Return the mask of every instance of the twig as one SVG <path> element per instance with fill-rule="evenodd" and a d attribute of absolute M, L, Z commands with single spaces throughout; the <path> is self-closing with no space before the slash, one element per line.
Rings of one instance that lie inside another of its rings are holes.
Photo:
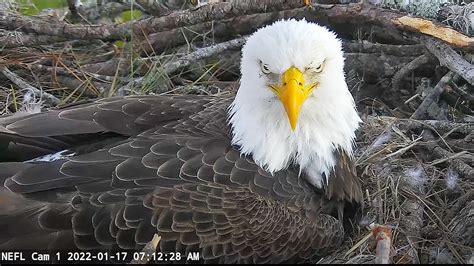
<path fill-rule="evenodd" d="M 408 104 L 409 103 L 417 98 L 420 98 L 420 95 L 417 93 L 415 94 L 404 102 L 404 104 Z"/>
<path fill-rule="evenodd" d="M 474 190 L 470 190 L 465 193 L 467 194 L 462 195 L 457 198 L 456 202 L 450 209 L 446 211 L 446 216 L 442 219 L 446 222 L 448 222 L 455 218 L 455 217 L 466 204 L 471 201 L 474 201 Z"/>
<path fill-rule="evenodd" d="M 130 70 L 130 57 L 127 53 L 126 56 L 114 57 L 109 60 L 101 62 L 91 63 L 86 64 L 82 65 L 82 69 L 85 71 L 102 75 L 111 76 L 119 75 L 120 76 L 124 76 L 128 74 Z"/>
<path fill-rule="evenodd" d="M 446 90 L 441 96 L 444 101 L 452 107 L 467 115 L 474 115 L 473 111 L 470 107 L 472 101 L 473 100 L 467 99 L 472 97 L 471 95 L 465 96 L 467 95 L 460 94 L 454 89 L 456 85 L 452 82 L 451 81 L 449 88 L 451 89 Z"/>
<path fill-rule="evenodd" d="M 188 66 L 193 62 L 221 53 L 226 50 L 241 47 L 245 42 L 247 37 L 242 37 L 236 39 L 206 47 L 198 49 L 195 51 L 185 55 L 179 59 L 171 61 L 166 63 L 161 67 L 166 75 L 176 71 L 181 68 Z M 118 95 L 126 95 L 128 90 L 135 87 L 140 87 L 145 79 L 144 77 L 139 77 L 141 78 L 136 78 L 126 85 L 118 89 L 115 94 Z M 141 61 L 156 61 L 161 56 L 156 57 L 152 57 L 139 60 Z"/>
<path fill-rule="evenodd" d="M 425 145 L 430 153 L 434 154 L 437 158 L 450 158 L 451 163 L 454 169 L 460 174 L 466 178 L 472 180 L 474 179 L 474 169 L 463 161 L 459 159 L 453 158 L 453 154 L 447 151 L 438 145 L 434 142 L 435 138 L 431 132 L 427 130 L 425 130 L 422 135 L 424 140 L 427 141 Z"/>
<path fill-rule="evenodd" d="M 474 95 L 468 93 L 462 89 L 455 83 L 453 82 L 451 87 L 452 87 L 455 92 L 463 99 L 470 102 L 474 102 Z M 455 78 L 460 76 L 458 75 L 454 75 L 456 76 L 452 79 L 455 80 L 457 79 Z"/>
<path fill-rule="evenodd" d="M 387 120 L 389 122 L 396 122 L 397 127 L 404 129 L 412 129 L 410 130 L 427 128 L 430 129 L 434 129 L 439 132 L 450 132 L 448 131 L 457 132 L 467 135 L 474 131 L 474 124 L 470 123 L 459 123 L 447 121 L 437 120 L 426 120 L 404 119 L 399 119 L 385 116 L 381 116 L 376 119 Z M 374 117 L 369 117 L 369 119 L 375 119 Z M 396 120 L 398 121 L 391 121 Z"/>
<path fill-rule="evenodd" d="M 195 51 L 184 56 L 177 60 L 174 60 L 164 65 L 164 70 L 165 68 L 166 73 L 171 73 L 179 69 L 187 66 L 193 62 L 205 58 L 218 54 L 228 49 L 232 49 L 241 47 L 246 41 L 247 37 L 242 37 L 236 39 L 214 45 L 207 47 L 201 48 Z"/>
<path fill-rule="evenodd" d="M 474 85 L 474 66 L 468 62 L 448 45 L 438 40 L 433 39 L 425 37 L 426 38 L 421 38 L 421 40 L 429 51 L 439 59 L 440 64 L 448 68 L 452 71 L 458 74 L 468 82 L 472 85 Z"/>
<path fill-rule="evenodd" d="M 43 101 L 48 105 L 53 106 L 57 106 L 60 102 L 60 100 L 54 96 L 48 93 L 36 88 L 29 84 L 24 80 L 20 77 L 5 67 L 3 67 L 0 71 L 6 77 L 10 80 L 16 85 L 22 89 L 31 91 L 38 97 L 45 100 Z"/>
<path fill-rule="evenodd" d="M 364 243 L 368 241 L 367 240 L 372 236 L 372 233 L 370 233 L 368 234 L 354 245 L 353 247 L 346 252 L 344 256 L 347 257 L 349 255 Z"/>
<path fill-rule="evenodd" d="M 429 62 L 430 60 L 430 56 L 424 54 L 416 58 L 409 63 L 404 66 L 399 70 L 397 72 L 393 77 L 392 80 L 392 87 L 393 91 L 398 91 L 400 88 L 400 84 L 402 81 L 402 79 L 415 70 L 419 67 Z"/>
<path fill-rule="evenodd" d="M 114 77 L 106 75 L 102 75 L 94 73 L 88 71 L 84 71 L 73 69 L 68 69 L 60 67 L 56 67 L 46 66 L 39 64 L 30 64 L 29 67 L 30 68 L 34 70 L 53 73 L 54 74 L 58 74 L 66 76 L 70 76 L 72 74 L 89 76 L 101 82 L 109 82 L 109 83 L 113 81 Z M 117 77 L 120 81 L 125 81 L 129 79 L 122 77 Z"/>
<path fill-rule="evenodd" d="M 448 157 L 438 159 L 430 163 L 429 165 L 433 166 L 434 165 L 442 163 L 446 161 L 450 161 L 451 160 L 462 156 L 468 153 L 467 151 L 461 151 L 461 152 L 454 154 L 453 154 Z"/>
<path fill-rule="evenodd" d="M 434 104 L 437 105 L 437 103 L 441 94 L 441 93 L 445 91 L 449 83 L 449 82 L 453 76 L 453 72 L 449 72 L 449 73 L 442 77 L 440 81 L 438 83 L 425 98 L 414 113 L 412 114 L 411 119 L 421 119 L 426 117 L 426 113 L 429 107 Z"/>
<path fill-rule="evenodd" d="M 412 141 L 413 142 L 404 147 L 400 149 L 385 156 L 382 160 L 385 160 L 393 156 L 397 155 L 402 154 L 409 150 L 418 144 L 420 142 L 418 141 L 422 139 L 421 137 L 418 138 Z"/>

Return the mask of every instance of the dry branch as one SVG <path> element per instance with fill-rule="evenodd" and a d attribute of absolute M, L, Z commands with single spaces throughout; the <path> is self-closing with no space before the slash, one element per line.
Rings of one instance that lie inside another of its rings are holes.
<path fill-rule="evenodd" d="M 474 85 L 474 66 L 468 62 L 451 48 L 451 47 L 446 44 L 434 39 L 430 38 L 420 38 L 430 52 L 437 57 L 440 62 L 440 64 L 448 68 L 452 71 L 458 74 L 462 77 L 472 85 Z"/>
<path fill-rule="evenodd" d="M 438 38 L 456 47 L 470 51 L 474 51 L 474 39 L 466 36 L 461 33 L 454 31 L 448 27 L 439 23 L 433 22 L 425 19 L 409 17 L 402 13 L 391 10 L 379 8 L 361 1 L 360 3 L 344 5 L 330 5 L 332 6 L 314 4 L 315 11 L 320 16 L 326 17 L 328 21 L 332 22 L 336 21 L 340 22 L 351 23 L 360 25 L 365 24 L 377 25 L 382 26 L 385 30 L 396 34 L 400 32 L 410 32 L 419 35 L 426 35 Z M 433 32 L 449 32 L 451 38 L 446 38 L 441 34 L 436 34 Z M 430 25 L 431 29 L 429 32 L 425 30 L 425 25 Z M 413 25 L 412 21 L 417 21 L 419 24 Z"/>
<path fill-rule="evenodd" d="M 396 25 L 401 28 L 405 28 L 410 31 L 422 33 L 426 35 L 434 37 L 456 47 L 471 50 L 474 48 L 474 39 L 467 36 L 457 31 L 438 23 L 433 22 L 425 19 L 407 16 L 401 16 L 403 17 L 393 18 L 392 21 Z"/>
<path fill-rule="evenodd" d="M 457 198 L 455 204 L 453 204 L 452 208 L 446 211 L 446 216 L 442 218 L 444 222 L 447 223 L 455 218 L 460 212 L 463 207 L 467 204 L 472 201 L 474 201 L 474 190 L 469 190 L 464 194 L 458 197 Z"/>
<path fill-rule="evenodd" d="M 213 45 L 213 46 L 201 48 L 193 52 L 188 54 L 177 60 L 170 62 L 164 66 L 166 73 L 171 73 L 181 68 L 185 67 L 198 60 L 218 54 L 228 49 L 240 48 L 245 42 L 247 38 L 245 37 L 232 40 Z"/>
<path fill-rule="evenodd" d="M 427 130 L 423 132 L 423 140 L 427 141 L 425 145 L 429 153 L 433 154 L 436 158 L 443 159 L 449 158 L 448 161 L 450 161 L 454 169 L 460 174 L 469 180 L 474 180 L 474 169 L 470 166 L 461 160 L 453 157 L 453 153 L 449 152 L 438 145 L 435 141 L 435 137 L 431 132 Z"/>
<path fill-rule="evenodd" d="M 397 19 L 405 17 L 402 13 L 380 8 L 371 5 L 360 3 L 355 4 L 337 5 L 329 5 L 313 4 L 313 9 L 309 10 L 306 8 L 299 8 L 277 12 L 270 12 L 245 16 L 239 16 L 233 19 L 222 21 L 216 21 L 214 25 L 216 36 L 230 35 L 240 33 L 247 34 L 260 26 L 277 19 L 295 17 L 304 17 L 311 21 L 319 22 L 323 24 L 340 25 L 349 23 L 353 25 L 378 25 L 382 27 L 389 33 L 398 37 L 398 39 L 404 39 L 398 31 L 405 31 L 423 34 L 419 29 L 408 27 L 400 23 Z M 462 46 L 458 43 L 449 43 L 467 50 L 474 50 L 474 41 L 459 33 L 460 35 L 469 40 L 468 44 Z M 193 32 L 202 32 L 207 29 L 211 29 L 210 24 L 192 25 L 191 28 Z M 156 40 L 159 42 L 170 42 L 164 40 L 158 41 L 160 34 L 166 36 L 172 34 L 171 32 L 165 32 L 161 31 L 152 37 L 151 44 Z M 448 29 L 446 26 L 439 24 L 432 24 L 441 29 Z M 158 50 L 165 45 L 154 45 L 154 48 Z M 181 44 L 183 43 L 182 37 L 178 37 Z M 174 34 L 179 33 L 177 30 L 173 30 Z M 432 23 L 426 19 L 426 23 Z"/>
<path fill-rule="evenodd" d="M 417 69 L 419 67 L 429 62 L 430 61 L 430 57 L 424 54 L 416 58 L 409 63 L 404 66 L 393 76 L 392 81 L 392 89 L 395 91 L 400 89 L 400 84 L 405 77 L 410 73 Z"/>
<path fill-rule="evenodd" d="M 225 42 L 219 43 L 211 46 L 198 49 L 175 60 L 170 61 L 164 64 L 159 68 L 166 74 L 170 74 L 180 69 L 188 66 L 192 63 L 205 58 L 217 55 L 228 49 L 232 49 L 241 47 L 244 44 L 247 37 L 242 37 L 236 39 Z M 116 95 L 125 95 L 131 88 L 140 87 L 145 79 L 145 77 L 141 77 L 139 78 L 133 79 L 130 83 L 122 87 L 117 90 Z M 152 61 L 159 61 L 160 56 L 155 56 L 157 57 L 152 57 L 139 60 L 143 62 Z"/>
<path fill-rule="evenodd" d="M 61 37 L 50 36 L 46 35 L 26 34 L 22 32 L 16 31 L 12 31 L 0 30 L 0 47 L 5 48 L 12 48 L 20 46 L 26 46 L 30 47 L 38 45 L 48 44 L 60 42 L 64 41 L 65 39 Z"/>
<path fill-rule="evenodd" d="M 400 32 L 406 31 L 424 35 L 424 34 L 439 38 L 443 37 L 430 32 L 425 32 L 423 27 L 418 27 L 408 23 L 414 19 L 424 25 L 429 24 L 438 31 L 447 31 L 449 27 L 423 19 L 406 17 L 404 14 L 363 3 L 339 5 L 329 5 L 313 4 L 311 12 L 306 8 L 302 0 L 264 0 L 266 1 L 248 0 L 245 1 L 233 1 L 207 5 L 198 8 L 174 12 L 164 17 L 153 17 L 131 22 L 115 25 L 94 25 L 90 26 L 74 25 L 49 19 L 26 17 L 5 11 L 0 11 L 0 28 L 11 30 L 19 30 L 30 33 L 58 36 L 66 38 L 81 39 L 92 39 L 97 38 L 108 40 L 123 39 L 129 37 L 132 32 L 138 35 L 167 31 L 208 21 L 228 19 L 234 17 L 251 14 L 288 10 L 299 12 L 307 11 L 305 16 L 312 20 L 337 24 L 348 23 L 360 25 L 375 24 L 383 27 L 392 34 L 400 36 Z M 449 33 L 460 38 L 442 39 L 452 45 L 470 51 L 474 50 L 474 41 L 460 33 Z"/>
<path fill-rule="evenodd" d="M 411 119 L 421 119 L 426 117 L 426 114 L 429 108 L 434 105 L 437 106 L 438 101 L 441 94 L 446 90 L 449 83 L 453 76 L 453 73 L 449 72 L 449 73 L 445 75 L 424 99 L 423 101 L 414 113 L 412 114 Z"/>
<path fill-rule="evenodd" d="M 433 129 L 441 134 L 449 132 L 457 132 L 466 135 L 472 133 L 474 130 L 474 124 L 470 123 L 457 123 L 448 121 L 436 120 L 424 120 L 404 119 L 399 121 L 396 126 L 405 129 L 412 129 L 410 130 L 419 129 L 417 130 L 426 129 Z"/>
<path fill-rule="evenodd" d="M 153 17 L 121 24 L 107 25 L 93 25 L 89 26 L 81 25 L 75 25 L 50 19 L 46 19 L 37 17 L 33 18 L 23 16 L 6 11 L 0 10 L 0 28 L 11 30 L 19 30 L 30 33 L 58 36 L 74 39 L 97 39 L 110 40 L 123 39 L 129 37 L 132 32 L 139 35 L 168 30 L 188 25 L 194 25 L 205 21 L 225 19 L 232 17 L 248 14 L 292 9 L 305 6 L 302 0 L 247 0 L 245 1 L 235 1 L 208 5 L 194 9 L 174 12 L 166 16 L 160 17 Z"/>
<path fill-rule="evenodd" d="M 470 246 L 474 245 L 474 200 L 470 200 L 472 201 L 466 203 L 462 209 L 457 212 L 455 217 L 451 220 L 448 226 L 453 235 L 453 239 L 465 245 Z"/>
<path fill-rule="evenodd" d="M 474 104 L 474 95 L 467 92 L 466 90 L 462 89 L 456 84 L 459 80 L 460 76 L 459 75 L 455 75 L 453 78 L 453 80 L 455 83 L 452 83 L 452 87 L 455 92 L 464 100 L 468 101 Z M 474 109 L 474 106 L 473 107 Z"/>
<path fill-rule="evenodd" d="M 163 31 L 151 34 L 144 39 L 139 46 L 143 49 L 143 53 L 148 54 L 152 53 L 159 54 L 166 50 L 165 49 L 179 46 L 197 39 L 205 39 L 211 37 L 225 40 L 234 38 L 243 35 L 249 34 L 259 27 L 278 19 L 286 17 L 295 17 L 300 11 L 300 9 L 295 9 L 278 12 L 271 12 L 239 16 L 232 18 L 216 21 L 210 21 L 166 31 Z"/>
<path fill-rule="evenodd" d="M 124 76 L 129 73 L 130 63 L 130 56 L 127 55 L 126 57 L 114 57 L 107 61 L 103 62 L 92 63 L 86 64 L 82 66 L 83 70 L 91 73 L 95 73 L 100 75 L 113 76 L 118 74 L 120 76 Z"/>
<path fill-rule="evenodd" d="M 382 121 L 386 124 L 392 124 L 398 128 L 405 130 L 420 130 L 427 129 L 434 130 L 440 134 L 444 134 L 450 132 L 454 132 L 466 135 L 474 133 L 474 123 L 460 123 L 447 121 L 437 120 L 425 120 L 405 119 L 401 119 L 393 117 L 387 116 L 369 116 L 366 118 L 370 125 L 378 121 Z"/>
<path fill-rule="evenodd" d="M 345 53 L 346 62 L 345 67 L 345 71 L 354 70 L 358 73 L 362 73 L 364 77 L 364 81 L 371 83 L 375 83 L 385 78 L 390 78 L 400 69 L 414 59 L 411 57 L 401 57 L 390 55 L 381 54 L 381 55 L 376 54 L 356 53 Z"/>
<path fill-rule="evenodd" d="M 425 52 L 423 46 L 418 44 L 412 45 L 398 45 L 388 44 L 374 43 L 364 40 L 360 42 L 351 42 L 343 41 L 343 48 L 345 51 L 349 51 L 353 53 L 374 53 L 390 55 L 398 56 L 403 57 L 413 57 L 422 55 Z"/>
<path fill-rule="evenodd" d="M 76 96 L 81 95 L 87 97 L 92 97 L 94 98 L 109 90 L 111 84 L 94 81 L 89 78 L 83 78 L 71 76 L 55 75 L 39 75 L 39 80 L 43 86 L 48 87 L 55 88 L 51 91 L 56 91 L 62 94 L 66 93 L 68 96 L 73 97 L 72 93 L 76 95 Z M 63 101 L 67 102 L 68 98 Z M 75 99 L 73 98 L 68 100 Z"/>
<path fill-rule="evenodd" d="M 38 89 L 29 84 L 24 80 L 20 77 L 5 67 L 3 67 L 0 71 L 6 77 L 10 80 L 21 89 L 26 90 L 33 92 L 35 96 L 43 100 L 44 100 L 45 104 L 49 105 L 50 106 L 57 106 L 60 102 L 60 100 L 54 96 L 48 93 Z"/>
<path fill-rule="evenodd" d="M 454 86 L 456 84 L 451 83 L 450 89 L 444 92 L 441 96 L 444 101 L 452 107 L 460 111 L 465 114 L 470 115 L 474 115 L 474 112 L 472 111 L 472 107 L 468 106 L 474 104 L 474 101 L 470 100 L 471 95 L 465 96 L 467 95 L 458 95 L 460 94 L 454 92 Z M 466 101 L 468 102 L 463 102 Z"/>
<path fill-rule="evenodd" d="M 375 53 L 354 53 L 349 51 L 345 53 L 345 71 L 348 72 L 352 70 L 364 76 L 364 81 L 375 83 L 384 78 L 391 78 L 398 70 L 411 61 L 414 57 L 401 57 L 384 53 L 383 51 L 371 50 Z M 123 76 L 130 70 L 130 59 L 122 59 L 114 58 L 109 61 L 91 64 L 83 65 L 82 69 L 88 72 L 111 76 L 117 74 Z M 203 58 L 218 58 L 220 65 L 231 65 L 232 67 L 226 71 L 237 73 L 241 73 L 238 67 L 240 58 L 238 50 L 229 50 L 230 56 L 218 56 L 220 53 L 212 53 L 204 57 L 198 57 L 190 56 L 191 60 L 186 60 L 188 64 L 195 60 L 199 60 Z M 146 62 L 155 61 L 161 56 L 154 56 L 152 57 L 145 57 L 137 61 Z M 374 87 L 379 91 L 383 91 L 383 87 L 378 86 Z M 230 48 L 238 48 L 244 43 L 241 43 Z M 117 70 L 118 66 L 121 69 Z"/>
<path fill-rule="evenodd" d="M 136 0 L 132 1 L 128 0 L 123 2 L 125 2 L 125 6 L 131 6 L 129 5 L 131 4 L 126 2 L 131 2 L 136 6 L 143 10 L 145 12 L 152 15 L 157 16 L 162 16 L 169 13 L 173 11 L 172 9 L 180 8 L 178 7 L 170 7 L 165 5 L 164 1 L 144 0 Z M 192 1 L 185 1 L 186 3 Z"/>

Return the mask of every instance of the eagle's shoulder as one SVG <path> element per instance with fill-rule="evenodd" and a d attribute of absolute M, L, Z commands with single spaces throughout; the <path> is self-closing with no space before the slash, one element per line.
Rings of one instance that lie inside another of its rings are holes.
<path fill-rule="evenodd" d="M 358 178 L 354 160 L 353 160 L 352 156 L 348 155 L 344 150 L 338 149 L 334 152 L 336 163 L 333 169 L 329 175 L 328 180 L 326 187 L 326 193 L 329 199 L 342 200 L 359 204 L 363 204 L 363 196 L 361 188 L 360 179 Z"/>

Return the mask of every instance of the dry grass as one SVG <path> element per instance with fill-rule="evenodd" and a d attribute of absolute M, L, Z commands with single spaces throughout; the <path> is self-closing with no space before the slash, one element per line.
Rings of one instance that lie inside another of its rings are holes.
<path fill-rule="evenodd" d="M 424 145 L 416 133 L 400 129 L 395 124 L 398 119 L 383 117 L 370 117 L 362 128 L 358 138 L 357 165 L 365 192 L 365 215 L 355 229 L 354 235 L 349 239 L 333 254 L 323 259 L 321 263 L 373 263 L 375 256 L 375 241 L 371 235 L 369 224 L 374 223 L 387 225 L 393 228 L 392 253 L 392 263 L 468 263 L 473 254 L 472 235 L 474 213 L 472 192 L 474 184 L 467 179 L 452 178 L 453 173 L 441 164 L 432 165 L 426 161 L 416 148 Z M 467 209 L 460 213 L 460 206 Z"/>

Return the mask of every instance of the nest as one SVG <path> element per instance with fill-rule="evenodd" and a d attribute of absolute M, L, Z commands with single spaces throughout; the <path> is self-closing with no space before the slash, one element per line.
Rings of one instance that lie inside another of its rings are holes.
<path fill-rule="evenodd" d="M 472 39 L 463 34 L 473 30 L 466 23 L 466 10 L 472 10 L 472 4 L 457 8 L 451 7 L 440 20 L 457 28 L 461 33 L 432 20 L 408 17 L 401 13 L 361 3 L 304 6 L 303 1 L 212 1 L 221 3 L 180 11 L 158 5 L 142 9 L 148 12 L 143 19 L 134 24 L 104 25 L 101 31 L 91 31 L 88 22 L 102 23 L 105 19 L 92 14 L 104 14 L 102 6 L 97 6 L 98 12 L 88 12 L 86 6 L 75 7 L 61 17 L 52 14 L 29 18 L 0 9 L 0 37 L 3 47 L 0 54 L 0 113 L 5 114 L 32 109 L 37 110 L 102 97 L 139 94 L 213 94 L 226 93 L 236 88 L 240 71 L 240 48 L 247 34 L 280 18 L 304 18 L 328 26 L 342 38 L 346 59 L 346 79 L 364 122 L 358 133 L 355 157 L 365 196 L 365 207 L 361 221 L 353 226 L 353 232 L 338 250 L 321 260 L 322 263 L 372 263 L 376 257 L 376 242 L 372 236 L 374 225 L 384 225 L 392 230 L 390 261 L 397 263 L 473 263 L 474 231 L 473 149 L 473 67 L 468 56 L 474 49 Z M 159 17 L 174 11 L 176 16 Z M 80 24 L 71 26 L 65 19 Z"/>
<path fill-rule="evenodd" d="M 390 227 L 393 231 L 391 253 L 393 263 L 455 263 L 472 260 L 472 247 L 474 243 L 474 203 L 473 182 L 468 178 L 463 178 L 445 161 L 430 158 L 426 153 L 425 141 L 423 139 L 423 130 L 430 130 L 430 126 L 418 121 L 379 116 L 380 117 L 368 117 L 360 131 L 356 156 L 358 172 L 362 180 L 365 197 L 364 215 L 359 224 L 355 225 L 353 236 L 332 255 L 323 259 L 321 263 L 374 263 L 376 242 L 372 236 L 372 224 L 382 224 Z M 413 123 L 420 123 L 421 128 L 413 126 Z M 442 130 L 438 130 L 439 134 L 447 134 Z"/>

